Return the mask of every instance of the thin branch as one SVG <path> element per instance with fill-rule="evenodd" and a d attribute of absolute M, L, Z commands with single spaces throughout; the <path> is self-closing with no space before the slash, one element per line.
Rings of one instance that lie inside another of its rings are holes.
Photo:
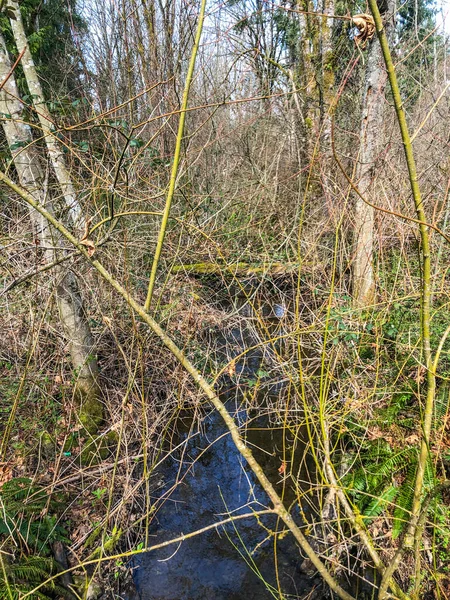
<path fill-rule="evenodd" d="M 80 253 L 74 251 L 69 254 L 59 258 L 51 263 L 46 264 L 41 267 L 37 269 L 33 269 L 29 271 L 23 275 L 15 279 L 6 286 L 0 293 L 0 297 L 4 296 L 7 293 L 16 286 L 21 284 L 35 276 L 47 271 L 75 256 Z"/>
<path fill-rule="evenodd" d="M 168 190 L 164 212 L 161 223 L 150 275 L 146 300 L 143 308 L 148 311 L 150 307 L 153 295 L 159 261 L 162 250 L 173 198 L 176 185 L 181 152 L 181 147 L 184 134 L 185 122 L 190 88 L 193 77 L 197 55 L 203 28 L 204 19 L 206 4 L 206 0 L 202 0 L 198 20 L 197 29 L 191 55 L 183 93 L 180 116 L 176 141 L 175 149 Z"/>
<path fill-rule="evenodd" d="M 26 50 L 25 46 L 12 66 L 8 74 L 7 75 L 0 84 L 0 91 L 2 90 L 4 86 L 12 75 L 22 58 Z"/>
<path fill-rule="evenodd" d="M 434 230 L 450 244 L 450 237 L 445 234 L 440 228 L 426 221 L 425 213 L 422 215 L 424 219 L 410 217 L 401 213 L 376 205 L 370 202 L 362 193 L 352 179 L 348 174 L 345 169 L 337 154 L 334 141 L 334 117 L 333 115 L 332 124 L 332 149 L 334 158 L 344 176 L 355 193 L 369 206 L 376 210 L 419 225 L 420 226 L 424 226 Z"/>
<path fill-rule="evenodd" d="M 45 581 L 21 596 L 21 600 L 33 595 L 44 586 L 64 575 L 78 569 L 92 565 L 96 565 L 108 561 L 114 561 L 120 559 L 148 553 L 167 547 L 173 544 L 179 544 L 187 540 L 207 532 L 221 527 L 238 520 L 248 519 L 253 517 L 257 519 L 259 516 L 269 514 L 276 514 L 276 511 L 269 509 L 256 511 L 239 515 L 235 515 L 191 532 L 176 537 L 143 549 L 137 550 L 131 550 L 118 554 L 89 559 L 73 566 L 50 577 Z"/>
<path fill-rule="evenodd" d="M 59 221 L 28 193 L 0 171 L 0 180 L 43 216 L 58 231 L 79 250 L 105 281 L 119 293 L 129 306 L 152 330 L 178 361 L 181 366 L 190 374 L 198 386 L 204 393 L 221 416 L 230 432 L 233 441 L 237 449 L 246 461 L 273 504 L 274 510 L 290 531 L 302 549 L 331 590 L 343 600 L 356 600 L 342 588 L 328 570 L 284 505 L 282 500 L 251 451 L 244 441 L 234 420 L 212 386 L 203 376 L 189 359 L 160 326 L 136 300 L 130 295 L 129 291 L 118 282 L 97 259 L 92 258 L 83 244 Z"/>
<path fill-rule="evenodd" d="M 411 514 L 404 537 L 396 554 L 385 572 L 379 588 L 379 599 L 382 600 L 387 597 L 390 580 L 395 573 L 406 549 L 412 548 L 420 514 L 425 470 L 429 454 L 429 446 L 435 396 L 436 377 L 433 368 L 433 361 L 431 351 L 431 333 L 430 329 L 431 311 L 431 259 L 428 227 L 423 205 L 411 139 L 409 132 L 402 100 L 395 70 L 386 34 L 376 0 L 368 0 L 371 11 L 375 21 L 377 33 L 386 67 L 394 101 L 395 109 L 403 143 L 411 190 L 418 219 L 421 243 L 422 280 L 421 297 L 421 340 L 427 374 L 427 392 L 423 420 L 421 424 L 423 433 L 416 476 Z"/>

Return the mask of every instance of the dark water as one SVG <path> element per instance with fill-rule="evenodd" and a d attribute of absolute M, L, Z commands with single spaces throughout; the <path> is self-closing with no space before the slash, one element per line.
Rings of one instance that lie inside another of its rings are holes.
<path fill-rule="evenodd" d="M 274 536 L 273 532 L 282 532 L 283 528 L 274 515 L 265 515 L 258 518 L 251 517 L 215 528 L 183 542 L 139 557 L 135 560 L 134 581 L 141 600 L 263 600 L 273 598 L 324 598 L 321 581 L 306 574 L 301 568 L 304 559 L 290 534 Z M 158 472 L 165 482 L 164 488 L 151 500 L 159 506 L 149 528 L 149 546 L 224 520 L 229 516 L 250 513 L 270 507 L 268 499 L 234 445 L 221 417 L 214 411 L 204 414 L 200 427 L 187 412 L 179 422 L 175 443 L 178 447 Z M 247 354 L 236 361 L 234 377 L 222 381 L 222 396 L 266 474 L 284 498 L 298 524 L 305 524 L 309 517 L 306 502 L 300 509 L 293 479 L 285 479 L 279 470 L 286 459 L 297 482 L 309 479 L 300 430 L 291 439 L 276 420 L 269 418 L 267 408 L 273 400 L 282 407 L 285 391 L 282 375 L 277 381 L 276 370 L 270 366 L 274 350 L 257 345 L 257 340 L 247 329 L 231 328 L 214 332 L 208 342 L 212 354 L 225 362 L 247 350 Z M 245 390 L 252 392 L 256 378 L 261 386 L 261 392 L 256 400 L 260 405 L 258 409 L 244 409 L 243 395 Z M 276 320 L 284 315 L 281 305 L 267 313 L 275 331 L 281 329 Z M 264 374 L 269 369 L 270 377 Z"/>
<path fill-rule="evenodd" d="M 225 600 L 279 598 L 276 571 L 284 598 L 302 598 L 320 583 L 303 574 L 300 567 L 303 560 L 295 543 L 289 534 L 278 540 L 274 549 L 274 536 L 269 532 L 283 529 L 273 515 L 264 515 L 259 522 L 253 517 L 222 526 L 176 545 L 139 557 L 134 574 L 135 584 L 143 600 Z M 252 473 L 241 458 L 217 413 L 212 412 L 204 419 L 201 433 L 183 433 L 180 437 L 190 438 L 184 447 L 173 454 L 163 473 L 166 478 L 166 490 L 170 489 L 176 479 L 179 483 L 158 511 L 150 527 L 150 544 L 160 542 L 214 523 L 229 516 L 260 510 L 268 506 L 268 501 Z M 274 483 L 281 480 L 278 470 L 282 462 L 281 432 L 273 431 L 264 417 L 254 419 L 244 411 L 236 410 L 235 401 L 229 400 L 229 410 L 235 410 L 236 417 L 247 430 L 247 440 L 254 448 L 255 453 Z M 302 523 L 298 505 L 294 505 L 293 514 Z M 295 497 L 292 490 L 287 490 L 286 500 L 293 501 Z M 266 452 L 257 449 L 264 448 Z"/>
<path fill-rule="evenodd" d="M 332 597 L 319 577 L 312 575 L 294 539 L 271 514 L 257 517 L 250 517 L 217 527 L 180 543 L 135 557 L 133 577 L 138 597 L 142 600 L 263 600 L 274 598 L 281 600 L 324 600 Z M 244 324 L 247 318 L 249 324 L 256 313 L 245 298 L 240 298 L 238 289 L 232 305 L 227 299 L 223 308 L 232 309 L 243 318 L 244 327 L 214 330 L 203 342 L 218 365 L 228 363 L 235 358 L 234 373 L 221 381 L 221 395 L 255 456 L 298 524 L 304 527 L 317 521 L 314 500 L 307 492 L 315 478 L 303 441 L 304 431 L 291 427 L 289 432 L 282 428 L 283 414 L 276 417 L 272 407 L 282 408 L 287 397 L 286 382 L 274 356 L 286 352 L 282 340 L 271 346 L 258 343 L 257 334 Z M 207 408 L 200 419 L 186 411 L 179 419 L 172 444 L 175 448 L 156 473 L 165 483 L 151 499 L 157 510 L 149 527 L 149 545 L 157 544 L 217 523 L 232 515 L 246 514 L 270 508 L 268 499 L 234 445 L 221 417 Z M 285 310 L 282 298 L 261 305 L 260 314 L 264 319 L 269 337 L 282 339 Z M 361 587 L 361 578 L 341 581 L 360 600 L 372 597 L 371 572 L 363 572 L 370 585 Z M 305 353 L 305 362 L 311 361 L 310 372 L 314 372 L 314 358 Z M 282 473 L 284 460 L 292 478 Z M 355 557 L 348 556 L 349 565 L 356 565 Z"/>

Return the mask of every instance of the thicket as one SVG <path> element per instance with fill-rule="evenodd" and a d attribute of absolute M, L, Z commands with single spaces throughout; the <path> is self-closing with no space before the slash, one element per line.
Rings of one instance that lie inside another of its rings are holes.
<path fill-rule="evenodd" d="M 417 167 L 431 255 L 430 346 L 435 357 L 436 392 L 428 435 L 425 426 L 425 405 L 430 383 L 423 328 L 424 249 L 394 109 L 395 98 L 389 86 L 371 101 L 384 106 L 373 143 L 376 150 L 365 197 L 374 207 L 372 262 L 376 294 L 365 306 L 356 302 L 353 276 L 358 232 L 355 213 L 360 156 L 367 139 L 360 126 L 373 104 L 363 105 L 370 51 L 380 42 L 375 37 L 363 47 L 349 15 L 369 12 L 357 3 L 282 5 L 256 2 L 206 6 L 207 16 L 201 32 L 198 4 L 135 2 L 75 4 L 33 0 L 19 5 L 52 120 L 51 130 L 70 171 L 83 219 L 72 223 L 47 150 L 39 113 L 19 62 L 13 71 L 32 140 L 16 148 L 1 138 L 2 218 L 0 412 L 3 435 L 0 460 L 0 597 L 53 597 L 67 593 L 87 594 L 86 580 L 71 592 L 63 589 L 50 546 L 57 540 L 66 543 L 71 570 L 88 580 L 101 578 L 105 594 L 116 594 L 129 556 L 151 547 L 148 530 L 158 513 L 158 467 L 177 445 L 177 419 L 185 410 L 201 423 L 208 399 L 227 418 L 215 393 L 230 384 L 246 405 L 266 413 L 274 428 L 282 424 L 286 439 L 302 439 L 304 459 L 314 463 L 307 475 L 295 470 L 297 446 L 287 442 L 278 480 L 266 482 L 274 488 L 270 507 L 285 522 L 279 536 L 290 530 L 305 553 L 305 538 L 327 583 L 321 597 L 333 591 L 340 597 L 383 597 L 384 569 L 402 559 L 388 579 L 390 598 L 446 598 L 450 594 L 449 389 L 449 217 L 448 48 L 445 33 L 436 30 L 436 9 L 425 2 L 408 2 L 396 10 L 379 5 L 385 22 L 396 26 L 390 44 Z M 44 270 L 48 260 L 26 205 L 36 205 L 55 226 L 52 235 L 65 269 L 77 274 L 86 316 L 96 344 L 85 359 L 98 358 L 103 422 L 91 431 L 79 417 L 80 406 L 73 392 L 79 374 L 69 359 L 69 338 L 59 325 L 55 290 L 64 271 Z M 41 156 L 45 202 L 52 200 L 50 211 L 17 181 L 17 163 L 27 146 Z M 294 492 L 293 507 L 310 503 L 314 525 L 289 521 L 290 507 L 277 503 L 286 488 Z M 12 65 L 23 49 L 15 44 L 8 9 L 0 22 Z M 249 374 L 245 362 L 255 347 L 261 349 L 259 368 Z M 253 347 L 241 348 L 230 333 L 237 329 L 251 337 Z M 226 421 L 239 448 L 246 428 Z M 378 569 L 371 592 L 367 564 Z M 214 345 L 220 335 L 226 340 L 219 353 Z M 424 476 L 416 502 L 418 473 Z M 17 115 L 1 114 L 2 121 L 18 119 Z"/>

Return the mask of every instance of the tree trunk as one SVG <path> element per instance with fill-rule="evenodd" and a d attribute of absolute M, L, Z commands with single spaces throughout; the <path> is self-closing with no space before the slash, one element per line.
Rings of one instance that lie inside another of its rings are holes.
<path fill-rule="evenodd" d="M 310 15 L 301 12 L 296 16 L 298 20 L 299 34 L 298 39 L 292 39 L 288 41 L 288 48 L 291 67 L 291 74 L 293 90 L 294 110 L 294 122 L 297 136 L 300 176 L 300 189 L 303 189 L 304 183 L 308 178 L 306 170 L 310 162 L 312 133 L 314 125 L 314 116 L 311 102 L 314 92 L 314 74 L 310 38 L 311 38 Z M 309 12 L 309 0 L 296 0 L 291 4 L 294 9 Z"/>
<path fill-rule="evenodd" d="M 68 211 L 68 215 L 73 224 L 82 225 L 82 213 L 70 175 L 63 154 L 54 134 L 54 127 L 51 116 L 47 107 L 25 33 L 21 14 L 18 4 L 13 4 L 10 9 L 14 12 L 15 19 L 11 18 L 10 22 L 16 46 L 19 52 L 26 48 L 22 58 L 22 64 L 29 91 L 41 125 L 50 160 L 55 174 L 61 189 Z"/>
<path fill-rule="evenodd" d="M 320 121 L 322 132 L 322 137 L 325 144 L 325 152 L 330 155 L 331 125 L 331 120 L 330 107 L 333 100 L 335 79 L 334 74 L 335 67 L 334 63 L 333 40 L 333 32 L 334 22 L 333 17 L 335 10 L 335 0 L 323 0 L 322 9 L 323 14 L 330 16 L 328 18 L 322 17 L 321 21 L 320 44 L 321 58 L 320 65 L 321 69 L 320 86 Z"/>
<path fill-rule="evenodd" d="M 61 268 L 56 268 L 57 282 L 56 295 L 60 316 L 69 344 L 73 368 L 76 374 L 75 397 L 79 406 L 78 416 L 83 425 L 90 433 L 94 433 L 102 419 L 103 413 L 102 403 L 99 398 L 98 375 L 98 367 L 94 352 L 94 343 L 83 306 L 81 295 L 75 275 L 71 270 L 65 271 Z M 20 184 L 41 204 L 51 210 L 51 201 L 46 197 L 43 174 L 30 126 L 25 122 L 21 103 L 18 97 L 18 91 L 13 72 L 0 92 L 0 112 L 2 116 L 2 127 L 9 147 Z M 54 249 L 58 244 L 47 224 L 36 210 L 29 211 L 33 224 L 46 260 L 54 260 Z M 3 37 L 0 35 L 0 82 L 4 82 L 11 70 L 11 66 Z"/>
<path fill-rule="evenodd" d="M 375 39 L 370 44 L 367 54 L 360 134 L 360 148 L 359 159 L 356 171 L 356 180 L 359 190 L 364 197 L 371 201 L 371 194 L 376 173 L 376 160 L 380 150 L 379 140 L 383 125 L 384 95 L 387 79 L 379 43 Z M 355 304 L 360 307 L 369 306 L 374 301 L 375 293 L 375 283 L 373 263 L 374 227 L 374 209 L 366 203 L 358 195 L 355 206 L 355 223 L 354 234 L 355 246 L 353 268 L 353 293 Z M 392 5 L 391 0 L 388 9 L 389 13 Z"/>

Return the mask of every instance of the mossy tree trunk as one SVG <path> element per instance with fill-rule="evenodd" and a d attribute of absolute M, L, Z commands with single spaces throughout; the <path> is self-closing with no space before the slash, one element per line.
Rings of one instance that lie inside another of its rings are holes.
<path fill-rule="evenodd" d="M 313 100 L 315 93 L 314 61 L 315 31 L 313 18 L 308 13 L 311 8 L 309 0 L 298 0 L 296 8 L 303 12 L 299 14 L 299 24 L 300 34 L 298 40 L 293 46 L 291 54 L 291 60 L 293 64 L 293 71 L 295 88 L 302 91 L 296 96 L 299 100 L 298 111 L 298 120 L 300 168 L 305 169 L 309 164 L 311 153 L 311 144 L 315 122 L 313 106 Z"/>
<path fill-rule="evenodd" d="M 322 11 L 324 15 L 330 15 L 326 18 L 322 17 L 320 37 L 320 54 L 321 58 L 320 65 L 320 92 L 320 120 L 322 132 L 322 138 L 325 143 L 325 151 L 328 155 L 331 151 L 330 143 L 331 139 L 331 113 L 330 109 L 333 101 L 335 82 L 335 72 L 333 42 L 333 33 L 335 5 L 335 0 L 323 0 Z"/>
<path fill-rule="evenodd" d="M 76 374 L 75 395 L 79 408 L 78 415 L 83 425 L 90 433 L 94 433 L 102 419 L 103 409 L 99 396 L 98 375 L 98 366 L 94 351 L 94 342 L 89 326 L 76 276 L 73 272 L 62 267 L 55 268 L 57 284 L 56 289 L 56 296 L 61 320 L 69 346 L 73 368 Z M 4 83 L 0 93 L 0 113 L 2 113 L 2 125 L 6 140 L 10 149 L 14 166 L 21 186 L 40 203 L 52 211 L 51 203 L 46 193 L 42 168 L 35 144 L 33 142 L 31 129 L 25 120 L 14 75 L 11 71 L 11 66 L 4 40 L 0 35 L 0 82 Z M 55 231 L 50 229 L 46 220 L 32 208 L 30 214 L 37 239 L 47 261 L 53 261 L 58 241 Z"/>

